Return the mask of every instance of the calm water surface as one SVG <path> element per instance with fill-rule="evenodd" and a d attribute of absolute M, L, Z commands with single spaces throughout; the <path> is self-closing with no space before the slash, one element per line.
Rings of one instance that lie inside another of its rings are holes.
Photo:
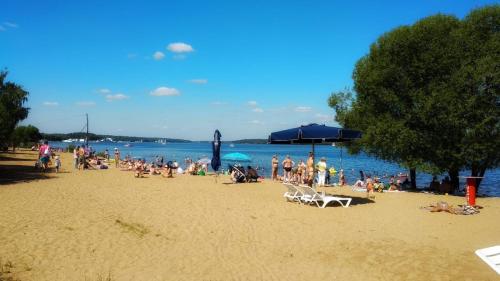
<path fill-rule="evenodd" d="M 99 143 L 89 143 L 92 148 L 99 152 L 108 149 L 112 155 L 114 147 L 120 148 L 122 158 L 129 153 L 132 157 L 145 158 L 148 162 L 153 160 L 158 155 L 163 156 L 165 160 L 176 160 L 183 166 L 185 158 L 190 158 L 194 160 L 205 157 L 212 158 L 211 143 L 169 143 L 165 144 L 153 143 L 132 143 L 132 147 L 124 147 L 125 143 L 111 143 L 101 142 Z M 350 155 L 343 149 L 327 145 L 315 146 L 316 158 L 326 157 L 328 166 L 333 165 L 337 170 L 344 169 L 348 183 L 353 183 L 358 179 L 360 169 L 369 174 L 375 175 L 396 174 L 400 172 L 407 173 L 407 170 L 395 164 L 379 160 L 364 154 Z M 311 145 L 280 145 L 258 144 L 235 144 L 233 148 L 227 143 L 223 143 L 221 149 L 221 156 L 233 152 L 245 153 L 252 158 L 252 162 L 240 164 L 260 167 L 260 172 L 269 178 L 271 170 L 271 159 L 273 154 L 277 154 L 281 162 L 288 154 L 296 164 L 301 160 L 306 161 L 308 153 L 311 149 Z M 490 196 L 500 196 L 500 169 L 486 171 L 485 178 L 481 184 L 479 194 Z M 417 186 L 427 186 L 431 180 L 431 175 L 424 173 L 417 173 Z M 69 143 L 51 142 L 52 147 L 67 147 Z M 227 169 L 227 165 L 234 162 L 222 161 L 222 168 Z M 465 187 L 465 180 L 461 178 L 460 188 Z M 471 175 L 466 171 L 462 171 L 461 176 Z"/>

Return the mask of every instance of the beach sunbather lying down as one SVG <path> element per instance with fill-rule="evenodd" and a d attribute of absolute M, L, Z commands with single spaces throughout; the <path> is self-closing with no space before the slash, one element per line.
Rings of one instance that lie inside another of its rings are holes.
<path fill-rule="evenodd" d="M 431 204 L 431 205 L 427 207 L 422 207 L 421 209 L 429 210 L 431 212 L 445 212 L 458 215 L 466 215 L 477 214 L 482 207 L 478 206 L 475 207 L 466 205 L 459 205 L 459 207 L 455 208 L 454 208 L 446 202 L 440 201 L 442 202 L 438 202 L 434 205 Z"/>

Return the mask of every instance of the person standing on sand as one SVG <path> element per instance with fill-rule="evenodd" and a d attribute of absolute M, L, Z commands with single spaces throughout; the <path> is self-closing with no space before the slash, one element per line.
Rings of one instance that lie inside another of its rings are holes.
<path fill-rule="evenodd" d="M 340 186 L 344 186 L 346 184 L 344 171 L 345 170 L 341 169 L 339 175 L 339 184 Z"/>
<path fill-rule="evenodd" d="M 114 151 L 115 167 L 117 168 L 119 167 L 120 157 L 120 153 L 117 147 L 116 149 L 115 147 Z"/>
<path fill-rule="evenodd" d="M 289 182 L 291 179 L 291 173 L 293 166 L 293 162 L 291 159 L 289 155 L 287 155 L 285 159 L 282 163 L 282 165 L 284 172 L 284 182 Z"/>
<path fill-rule="evenodd" d="M 109 153 L 108 149 L 105 149 L 104 154 L 106 160 L 109 161 Z"/>
<path fill-rule="evenodd" d="M 78 147 L 75 147 L 73 151 L 74 167 L 76 169 L 78 169 L 78 152 L 80 148 L 80 146 L 76 146 Z"/>
<path fill-rule="evenodd" d="M 85 165 L 85 146 L 83 145 L 79 148 L 78 153 L 78 168 L 79 170 L 83 170 Z"/>
<path fill-rule="evenodd" d="M 306 183 L 310 186 L 312 186 L 314 179 L 314 155 L 311 151 L 309 154 L 309 156 L 306 164 L 307 166 L 307 179 L 308 183 Z"/>
<path fill-rule="evenodd" d="M 272 160 L 272 180 L 278 180 L 278 167 L 279 161 L 277 157 L 277 155 L 273 155 Z"/>
<path fill-rule="evenodd" d="M 324 186 L 325 184 L 326 171 L 327 165 L 326 160 L 323 156 L 320 161 L 319 161 L 317 165 L 318 169 L 318 185 L 320 186 Z"/>

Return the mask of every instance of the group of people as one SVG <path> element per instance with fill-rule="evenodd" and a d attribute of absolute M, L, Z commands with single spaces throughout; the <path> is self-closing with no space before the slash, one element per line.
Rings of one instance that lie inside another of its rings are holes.
<path fill-rule="evenodd" d="M 108 169 L 109 154 L 108 152 L 108 157 L 99 157 L 93 149 L 89 146 L 83 145 L 79 145 L 73 149 L 74 168 L 78 170 L 91 169 Z"/>
<path fill-rule="evenodd" d="M 253 182 L 257 182 L 260 177 L 256 169 L 251 166 L 247 166 L 246 170 L 243 166 L 237 164 L 232 166 L 230 165 L 228 168 L 229 174 L 231 179 L 233 183 Z"/>
<path fill-rule="evenodd" d="M 357 188 L 366 189 L 368 199 L 374 197 L 374 192 L 393 191 L 399 191 L 406 188 L 410 185 L 409 179 L 407 175 L 401 173 L 396 176 L 395 175 L 380 177 L 376 176 L 366 175 L 361 169 L 359 178 L 353 186 Z"/>
<path fill-rule="evenodd" d="M 443 181 L 439 182 L 436 176 L 433 176 L 432 180 L 429 186 L 429 191 L 439 193 L 445 194 L 454 192 L 453 191 L 453 186 L 449 176 L 445 176 L 442 180 Z"/>
<path fill-rule="evenodd" d="M 56 155 L 55 150 L 51 148 L 47 141 L 44 141 L 40 144 L 38 144 L 38 158 L 35 164 L 36 167 L 40 168 L 44 172 L 46 171 L 53 165 L 57 174 L 60 171 L 61 167 L 61 160 L 59 155 Z M 33 148 L 31 149 L 35 149 L 37 148 Z"/>
<path fill-rule="evenodd" d="M 278 172 L 280 163 L 277 155 L 273 155 L 271 163 L 272 171 L 272 180 L 278 181 L 298 183 L 299 184 L 305 184 L 312 186 L 314 182 L 319 186 L 329 185 L 333 183 L 333 178 L 337 175 L 337 171 L 333 165 L 329 166 L 327 165 L 326 158 L 322 157 L 318 163 L 314 164 L 314 155 L 311 151 L 305 163 L 302 159 L 296 164 L 288 154 L 281 163 L 281 166 L 283 170 L 283 174 L 281 177 Z M 344 171 L 341 169 L 338 176 L 338 185 L 344 186 L 346 183 Z"/>

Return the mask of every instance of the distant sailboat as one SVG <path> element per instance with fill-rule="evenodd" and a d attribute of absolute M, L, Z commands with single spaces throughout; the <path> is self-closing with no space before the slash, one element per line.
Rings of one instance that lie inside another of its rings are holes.
<path fill-rule="evenodd" d="M 236 146 L 232 143 L 228 146 L 232 148 Z"/>

